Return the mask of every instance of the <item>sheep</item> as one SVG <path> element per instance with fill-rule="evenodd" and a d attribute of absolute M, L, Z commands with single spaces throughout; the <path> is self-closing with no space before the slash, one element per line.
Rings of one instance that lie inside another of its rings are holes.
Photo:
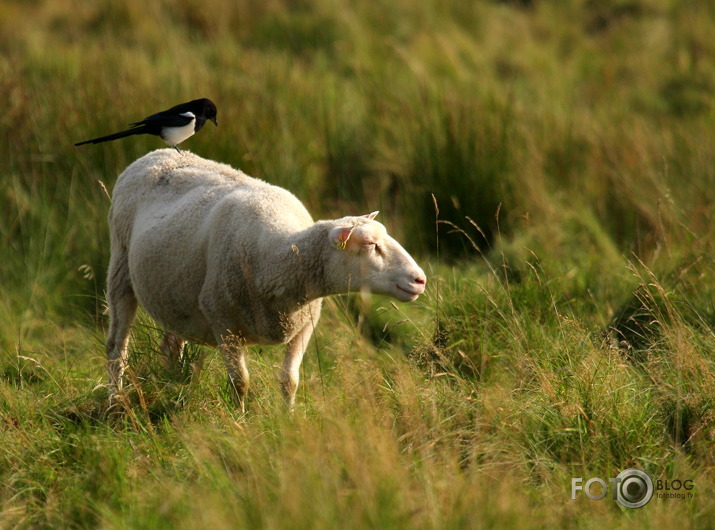
<path fill-rule="evenodd" d="M 427 277 L 415 261 L 371 214 L 314 222 L 304 205 L 289 191 L 251 177 L 227 165 L 204 159 L 186 151 L 181 155 L 170 149 L 159 149 L 140 158 L 127 167 L 115 184 L 109 216 L 111 252 L 107 283 L 107 297 L 110 321 L 106 344 L 110 401 L 119 394 L 127 364 L 128 335 L 139 303 L 166 331 L 162 347 L 171 359 L 178 359 L 186 339 L 218 347 L 223 357 L 229 382 L 243 412 L 249 379 L 244 348 L 253 344 L 288 344 L 279 381 L 286 404 L 292 410 L 299 381 L 299 369 L 306 347 L 320 316 L 323 297 L 362 290 L 393 297 L 402 302 L 411 302 L 424 292 Z"/>

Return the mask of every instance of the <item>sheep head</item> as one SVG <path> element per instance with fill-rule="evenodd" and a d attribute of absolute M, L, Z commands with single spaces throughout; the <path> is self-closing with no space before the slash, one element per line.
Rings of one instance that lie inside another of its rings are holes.
<path fill-rule="evenodd" d="M 339 292 L 360 291 L 391 296 L 403 302 L 413 301 L 424 292 L 426 281 L 425 274 L 413 259 L 397 241 L 387 234 L 385 227 L 374 219 L 378 211 L 364 216 L 343 218 L 335 221 L 335 225 L 329 232 L 329 243 L 332 248 L 329 268 L 335 287 Z"/>

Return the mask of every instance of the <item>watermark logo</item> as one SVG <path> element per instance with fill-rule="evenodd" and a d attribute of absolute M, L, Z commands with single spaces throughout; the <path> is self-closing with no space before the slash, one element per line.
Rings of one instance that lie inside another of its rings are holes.
<path fill-rule="evenodd" d="M 682 481 L 678 480 L 666 481 L 658 480 L 655 484 L 647 473 L 638 469 L 630 468 L 619 473 L 617 477 L 608 479 L 612 490 L 612 498 L 622 506 L 633 509 L 640 508 L 648 504 L 656 492 L 657 498 L 692 498 L 694 485 L 692 480 Z M 571 478 L 571 498 L 576 499 L 577 493 L 581 491 L 592 500 L 600 500 L 607 496 L 609 489 L 607 483 L 602 478 L 594 477 L 583 483 L 583 478 Z M 687 492 L 678 491 L 682 489 Z"/>

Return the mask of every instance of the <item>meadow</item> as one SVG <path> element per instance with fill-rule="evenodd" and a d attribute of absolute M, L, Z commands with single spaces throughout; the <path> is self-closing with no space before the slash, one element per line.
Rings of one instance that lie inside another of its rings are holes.
<path fill-rule="evenodd" d="M 342 0 L 96 0 L 4 0 L 0 5 L 0 366 L 0 528 L 676 528 L 712 528 L 715 524 L 715 32 L 715 7 L 710 1 L 646 0 L 401 0 L 366 2 Z M 427 292 L 411 305 L 353 295 L 329 299 L 304 362 L 295 414 L 286 413 L 276 378 L 283 349 L 252 347 L 248 362 L 252 376 L 246 415 L 239 414 L 230 398 L 219 354 L 191 344 L 180 373 L 166 373 L 157 350 L 161 335 L 149 317 L 141 313 L 131 340 L 132 388 L 117 406 L 108 408 L 105 374 L 105 287 L 109 248 L 107 216 L 114 179 L 133 160 L 164 144 L 151 136 L 75 148 L 73 143 L 115 131 L 158 110 L 198 97 L 209 97 L 218 104 L 218 129 L 209 124 L 182 147 L 293 191 L 317 219 L 380 211 L 380 219 L 428 273 Z M 590 500 L 581 490 L 572 501 L 572 478 L 613 478 L 626 468 L 644 469 L 662 487 L 643 509 L 626 509 L 610 498 Z M 681 498 L 660 495 L 685 480 L 694 486 Z"/>

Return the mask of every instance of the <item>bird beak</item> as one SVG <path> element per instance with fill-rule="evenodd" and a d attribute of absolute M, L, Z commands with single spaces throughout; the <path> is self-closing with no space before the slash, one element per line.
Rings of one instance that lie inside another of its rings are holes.
<path fill-rule="evenodd" d="M 218 125 L 217 120 L 214 116 L 214 118 L 210 118 L 210 122 L 211 120 L 217 127 Z"/>

